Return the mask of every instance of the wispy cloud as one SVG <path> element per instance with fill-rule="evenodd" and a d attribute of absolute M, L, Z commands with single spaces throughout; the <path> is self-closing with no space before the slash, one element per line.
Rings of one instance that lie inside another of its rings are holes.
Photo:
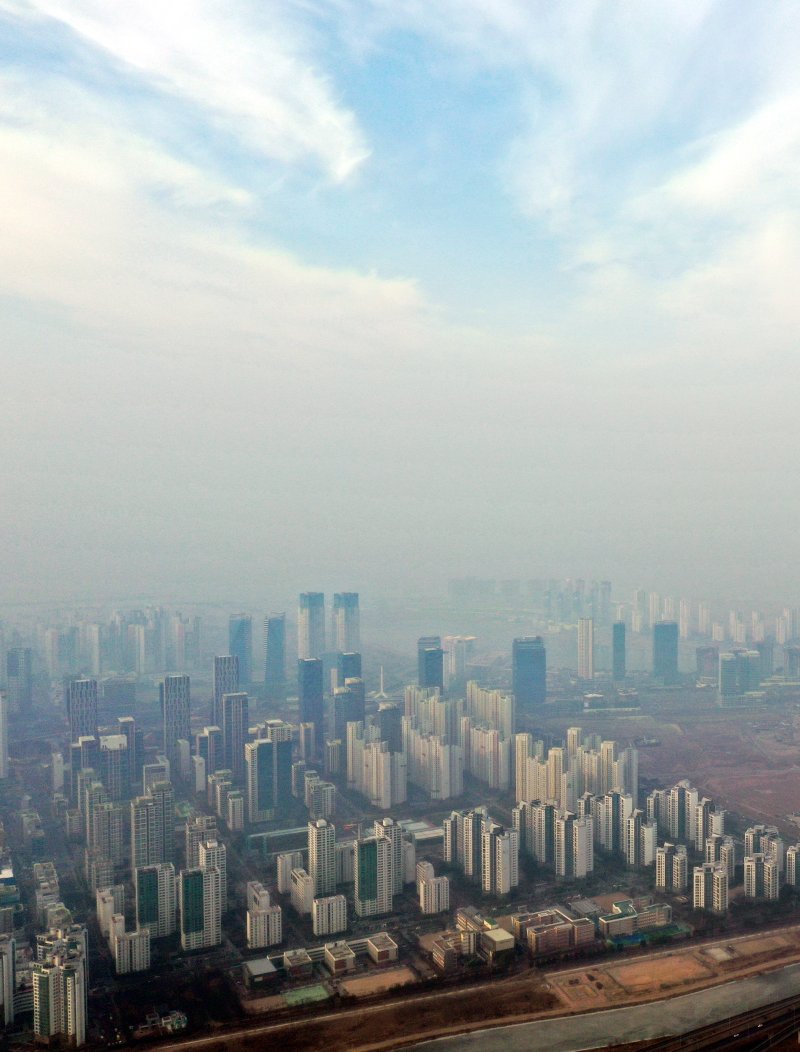
<path fill-rule="evenodd" d="M 35 16 L 62 25 L 147 83 L 151 89 L 173 96 L 202 112 L 209 122 L 252 151 L 285 164 L 314 164 L 332 181 L 345 181 L 367 157 L 369 152 L 355 115 L 339 102 L 328 79 L 315 64 L 315 58 L 291 14 L 293 4 L 271 3 L 255 8 L 239 0 L 216 4 L 213 0 L 140 0 L 136 3 L 109 3 L 104 0 L 6 0 L 4 7 L 19 15 Z"/>

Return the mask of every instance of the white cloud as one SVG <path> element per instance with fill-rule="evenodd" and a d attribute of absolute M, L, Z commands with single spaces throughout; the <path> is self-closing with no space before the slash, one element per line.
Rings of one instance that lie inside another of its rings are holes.
<path fill-rule="evenodd" d="M 263 4 L 258 18 L 247 4 L 234 0 L 221 3 L 211 0 L 141 0 L 110 3 L 105 0 L 21 0 L 11 6 L 18 15 L 34 13 L 65 26 L 115 61 L 139 75 L 153 90 L 167 93 L 199 109 L 210 123 L 239 140 L 245 147 L 284 164 L 317 164 L 329 179 L 339 182 L 346 180 L 369 154 L 355 115 L 337 100 L 332 85 L 318 69 L 296 23 L 291 22 L 289 5 L 278 3 Z"/>

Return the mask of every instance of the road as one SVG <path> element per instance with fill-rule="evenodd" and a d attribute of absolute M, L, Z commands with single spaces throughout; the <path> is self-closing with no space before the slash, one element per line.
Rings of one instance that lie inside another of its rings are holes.
<path fill-rule="evenodd" d="M 432 1040 L 412 1046 L 422 1052 L 478 1052 L 573 1052 L 606 1047 L 610 1044 L 630 1042 L 681 1034 L 781 999 L 800 994 L 800 964 L 793 964 L 781 970 L 661 1001 L 595 1013 L 548 1019 Z"/>

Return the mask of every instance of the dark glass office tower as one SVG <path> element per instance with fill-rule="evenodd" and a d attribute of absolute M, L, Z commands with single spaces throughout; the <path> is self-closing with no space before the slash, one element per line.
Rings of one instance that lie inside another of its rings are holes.
<path fill-rule="evenodd" d="M 68 683 L 66 699 L 67 712 L 70 728 L 70 742 L 76 742 L 81 736 L 97 736 L 99 715 L 98 684 L 96 679 L 75 679 Z"/>
<path fill-rule="evenodd" d="M 286 648 L 285 613 L 269 615 L 265 620 L 265 697 L 268 702 L 279 703 L 285 700 L 286 694 Z"/>
<path fill-rule="evenodd" d="M 7 652 L 6 667 L 8 704 L 10 714 L 29 713 L 33 703 L 32 648 L 20 647 L 13 647 Z"/>
<path fill-rule="evenodd" d="M 612 630 L 612 671 L 613 681 L 617 683 L 625 681 L 626 675 L 626 627 L 624 621 L 618 621 L 613 623 Z"/>
<path fill-rule="evenodd" d="M 418 682 L 420 687 L 427 688 L 438 688 L 443 691 L 444 685 L 444 654 L 439 636 L 419 637 L 418 644 Z"/>
<path fill-rule="evenodd" d="M 298 659 L 298 680 L 299 718 L 301 723 L 313 723 L 315 730 L 315 748 L 317 752 L 321 752 L 324 741 L 323 667 L 323 661 L 318 658 Z"/>
<path fill-rule="evenodd" d="M 211 725 L 222 728 L 223 722 L 222 699 L 223 695 L 238 692 L 240 683 L 238 658 L 233 655 L 215 656 L 213 663 L 213 698 L 211 720 Z"/>
<path fill-rule="evenodd" d="M 235 692 L 222 695 L 222 723 L 223 745 L 226 768 L 233 772 L 233 782 L 239 785 L 243 784 L 245 771 L 244 746 L 248 739 L 249 717 L 249 698 L 247 692 Z"/>
<path fill-rule="evenodd" d="M 229 618 L 229 654 L 238 658 L 239 682 L 241 686 L 249 686 L 252 681 L 252 617 L 244 615 L 238 615 Z"/>
<path fill-rule="evenodd" d="M 402 712 L 397 705 L 389 703 L 382 703 L 379 707 L 377 717 L 380 734 L 380 740 L 388 742 L 390 752 L 403 752 L 403 745 Z"/>
<path fill-rule="evenodd" d="M 653 677 L 666 685 L 677 682 L 678 676 L 678 650 L 679 628 L 678 623 L 673 621 L 658 621 L 653 628 Z"/>
<path fill-rule="evenodd" d="M 340 652 L 337 657 L 337 686 L 343 686 L 346 680 L 352 678 L 356 678 L 360 679 L 362 676 L 362 663 L 361 654 L 356 652 Z"/>
<path fill-rule="evenodd" d="M 547 670 L 546 649 L 542 638 L 538 636 L 515 638 L 512 644 L 512 688 L 515 698 L 518 712 L 522 713 L 534 706 L 543 703 L 546 699 L 546 674 Z"/>
<path fill-rule="evenodd" d="M 179 766 L 178 748 L 177 742 L 182 739 L 190 741 L 191 704 L 190 699 L 190 679 L 188 675 L 174 675 L 165 677 L 159 688 L 162 719 L 162 729 L 164 753 L 170 761 L 170 768 L 174 778 Z"/>

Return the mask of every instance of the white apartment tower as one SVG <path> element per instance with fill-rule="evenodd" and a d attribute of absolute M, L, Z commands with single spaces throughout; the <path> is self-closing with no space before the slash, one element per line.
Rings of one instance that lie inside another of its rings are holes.
<path fill-rule="evenodd" d="M 728 907 L 728 874 L 725 866 L 720 863 L 704 863 L 703 865 L 694 867 L 693 876 L 693 905 L 695 909 L 701 909 L 721 915 L 726 914 Z"/>
<path fill-rule="evenodd" d="M 347 905 L 345 896 L 340 894 L 313 899 L 312 912 L 313 934 L 319 936 L 340 933 L 347 929 Z"/>
<path fill-rule="evenodd" d="M 592 618 L 580 618 L 578 622 L 578 678 L 585 681 L 590 681 L 594 679 L 594 622 Z"/>
<path fill-rule="evenodd" d="M 519 834 L 516 829 L 506 829 L 501 826 L 493 824 L 482 833 L 481 842 L 482 874 L 482 890 L 486 893 L 496 895 L 506 895 L 519 884 L 518 857 Z"/>
<path fill-rule="evenodd" d="M 336 884 L 335 826 L 324 819 L 308 822 L 308 844 L 309 872 L 314 882 L 314 896 L 323 898 L 334 895 Z"/>

